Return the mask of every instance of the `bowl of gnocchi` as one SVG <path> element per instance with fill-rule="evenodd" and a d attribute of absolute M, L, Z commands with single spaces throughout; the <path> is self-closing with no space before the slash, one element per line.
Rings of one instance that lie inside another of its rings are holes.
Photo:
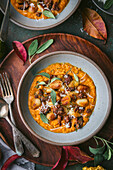
<path fill-rule="evenodd" d="M 18 87 L 17 96 L 17 103 L 18 109 L 21 119 L 29 131 L 38 138 L 44 141 L 52 144 L 61 145 L 68 145 L 79 144 L 87 140 L 97 133 L 102 127 L 107 119 L 110 112 L 111 104 L 111 92 L 109 84 L 104 74 L 100 68 L 91 60 L 85 56 L 74 52 L 66 51 L 59 51 L 50 53 L 38 59 L 30 65 L 23 75 L 21 79 Z"/>
<path fill-rule="evenodd" d="M 10 15 L 10 20 L 14 23 L 21 27 L 32 30 L 44 30 L 55 27 L 56 26 L 62 23 L 70 17 L 77 9 L 81 1 L 81 0 L 40 0 L 11 0 Z M 1 0 L 1 4 L 0 2 L 2 12 L 5 13 L 5 9 L 7 1 L 8 0 Z"/>

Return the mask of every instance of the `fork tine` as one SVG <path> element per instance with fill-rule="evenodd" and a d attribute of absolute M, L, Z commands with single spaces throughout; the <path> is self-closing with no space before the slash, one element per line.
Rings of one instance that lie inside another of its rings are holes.
<path fill-rule="evenodd" d="M 0 80 L 0 86 L 3 98 L 5 94 L 4 93 L 3 88 Z"/>
<path fill-rule="evenodd" d="M 11 95 L 13 95 L 13 93 L 11 85 L 8 77 L 6 72 L 3 74 L 5 74 L 7 81 L 10 92 Z"/>
<path fill-rule="evenodd" d="M 4 81 L 1 74 L 0 75 L 1 81 L 0 81 L 2 93 L 3 96 L 7 96 L 7 93 L 6 88 L 4 82 Z"/>
<path fill-rule="evenodd" d="M 6 78 L 5 73 L 3 73 L 3 76 L 6 88 L 8 95 L 10 95 L 10 93 L 8 85 Z"/>

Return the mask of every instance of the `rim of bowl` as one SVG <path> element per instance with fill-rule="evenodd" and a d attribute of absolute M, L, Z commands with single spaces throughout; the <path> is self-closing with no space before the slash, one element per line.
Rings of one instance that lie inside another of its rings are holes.
<path fill-rule="evenodd" d="M 102 11 L 107 14 L 112 15 L 113 15 L 113 13 L 111 13 L 107 11 L 102 8 L 93 0 L 92 0 L 95 5 Z"/>
<path fill-rule="evenodd" d="M 76 6 L 71 12 L 70 14 L 65 17 L 65 18 L 58 22 L 50 26 L 43 27 L 37 28 L 38 27 L 33 27 L 22 24 L 19 22 L 11 18 L 10 19 L 13 23 L 23 28 L 25 28 L 31 30 L 45 30 L 55 27 L 59 25 L 68 19 L 77 9 L 81 2 L 81 0 L 78 0 L 78 2 Z M 1 10 L 3 13 L 4 15 L 4 11 L 2 7 L 1 6 Z"/>
<path fill-rule="evenodd" d="M 71 145 L 80 144 L 86 141 L 95 135 L 104 125 L 110 113 L 112 100 L 111 89 L 108 81 L 107 78 L 104 73 L 98 65 L 93 61 L 87 57 L 79 53 L 74 52 L 70 51 L 54 51 L 56 52 L 52 52 L 48 54 L 46 54 L 34 61 L 26 70 L 23 74 L 20 80 L 17 91 L 17 106 L 20 117 L 23 123 L 27 129 L 27 130 L 31 132 L 31 134 L 38 138 L 39 139 L 45 142 L 50 144 L 62 146 L 67 145 Z M 76 55 L 83 58 L 84 59 L 85 59 L 95 66 L 98 70 L 104 79 L 105 80 L 108 91 L 109 99 L 109 105 L 107 109 L 106 115 L 103 121 L 99 127 L 91 134 L 85 138 L 81 140 L 76 142 L 77 141 L 69 143 L 64 143 L 56 142 L 52 141 L 40 136 L 33 130 L 32 129 L 27 123 L 24 119 L 23 115 L 22 114 L 19 102 L 20 92 L 21 86 L 24 79 L 24 78 L 29 70 L 38 62 L 43 59 L 49 57 L 53 55 L 57 55 L 55 54 L 67 54 Z"/>

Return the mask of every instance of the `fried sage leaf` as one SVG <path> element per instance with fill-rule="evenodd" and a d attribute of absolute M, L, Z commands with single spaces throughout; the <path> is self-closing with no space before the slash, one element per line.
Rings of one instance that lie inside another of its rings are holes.
<path fill-rule="evenodd" d="M 55 17 L 51 11 L 45 10 L 43 11 L 43 15 L 49 18 L 51 18 L 55 19 Z"/>
<path fill-rule="evenodd" d="M 46 83 L 44 82 L 40 82 L 34 87 L 38 88 L 39 85 L 46 85 Z"/>
<path fill-rule="evenodd" d="M 47 41 L 39 47 L 36 53 L 37 54 L 41 53 L 46 50 L 50 45 L 51 47 L 52 42 L 53 44 L 53 39 L 51 39 Z"/>
<path fill-rule="evenodd" d="M 65 73 L 67 74 L 73 69 L 71 68 Z"/>
<path fill-rule="evenodd" d="M 56 102 L 56 93 L 53 89 L 51 92 L 51 99 L 54 106 Z"/>
<path fill-rule="evenodd" d="M 40 115 L 42 121 L 47 124 L 49 123 L 47 118 L 42 112 Z"/>
<path fill-rule="evenodd" d="M 38 46 L 38 42 L 37 39 L 33 41 L 30 45 L 28 49 L 28 53 L 29 57 L 35 54 L 37 50 Z"/>
<path fill-rule="evenodd" d="M 104 9 L 109 9 L 113 4 L 113 0 L 107 0 L 104 5 Z"/>
<path fill-rule="evenodd" d="M 79 81 L 79 80 L 78 76 L 74 73 L 74 78 L 78 83 Z"/>
<path fill-rule="evenodd" d="M 55 77 L 51 79 L 51 83 L 55 81 L 56 80 L 62 80 L 60 78 L 56 77 Z"/>
<path fill-rule="evenodd" d="M 37 75 L 41 75 L 50 79 L 50 75 L 48 73 L 44 72 L 41 73 L 35 74 Z"/>
<path fill-rule="evenodd" d="M 82 12 L 83 23 L 83 27 L 84 31 L 85 31 L 91 36 L 98 39 L 105 40 L 106 42 L 107 38 L 107 32 L 105 24 L 103 20 L 99 14 L 95 11 L 91 9 L 87 8 L 85 8 Z"/>

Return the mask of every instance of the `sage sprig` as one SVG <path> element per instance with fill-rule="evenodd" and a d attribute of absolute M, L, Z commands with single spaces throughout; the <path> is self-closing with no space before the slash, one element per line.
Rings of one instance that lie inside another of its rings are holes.
<path fill-rule="evenodd" d="M 34 87 L 38 88 L 40 84 L 41 85 L 46 85 L 46 83 L 42 81 L 43 82 L 40 82 Z"/>
<path fill-rule="evenodd" d="M 113 0 L 107 0 L 104 5 L 104 9 L 109 9 L 113 4 Z"/>
<path fill-rule="evenodd" d="M 113 150 L 109 144 L 113 145 L 113 143 L 106 140 L 102 138 L 95 136 L 94 137 L 94 138 L 96 142 L 97 145 L 96 148 L 93 148 L 89 146 L 89 149 L 92 154 L 94 154 L 94 166 L 96 166 L 104 160 L 110 160 L 113 154 Z M 104 146 L 100 146 L 98 142 L 98 140 L 102 141 L 103 145 Z"/>
<path fill-rule="evenodd" d="M 54 82 L 56 80 L 61 80 L 61 79 L 57 77 L 53 77 L 55 78 L 52 78 L 50 83 Z"/>
<path fill-rule="evenodd" d="M 71 67 L 66 73 L 65 75 L 69 73 L 72 69 Z"/>
<path fill-rule="evenodd" d="M 78 76 L 74 73 L 73 72 L 74 76 L 74 78 L 78 83 L 79 81 L 79 80 Z"/>
<path fill-rule="evenodd" d="M 52 42 L 53 44 L 53 39 L 51 39 L 47 41 L 39 47 L 36 53 L 37 54 L 41 53 L 46 50 L 50 45 L 51 47 Z"/>
<path fill-rule="evenodd" d="M 78 83 L 79 81 L 79 79 L 77 75 L 73 72 L 74 78 Z M 66 73 L 65 75 L 69 73 L 72 69 L 71 67 Z"/>
<path fill-rule="evenodd" d="M 28 49 L 28 53 L 29 57 L 33 55 L 37 50 L 38 46 L 38 42 L 37 39 L 33 41 L 30 45 Z"/>
<path fill-rule="evenodd" d="M 50 79 L 50 75 L 48 73 L 44 72 L 41 73 L 35 74 L 37 75 L 41 75 Z"/>
<path fill-rule="evenodd" d="M 55 17 L 51 11 L 45 10 L 42 12 L 43 15 L 49 18 L 51 18 L 55 19 Z"/>
<path fill-rule="evenodd" d="M 51 46 L 54 40 L 52 39 L 49 40 L 45 42 L 45 43 L 38 47 L 38 40 L 34 40 L 30 45 L 28 49 L 29 61 L 31 65 L 31 62 L 33 58 L 36 54 L 40 54 L 41 53 Z"/>
<path fill-rule="evenodd" d="M 47 119 L 46 115 L 45 115 L 42 113 L 40 113 L 40 117 L 43 122 L 47 124 L 49 123 L 48 119 Z"/>
<path fill-rule="evenodd" d="M 54 106 L 56 102 L 56 93 L 53 89 L 51 92 L 51 99 Z"/>
<path fill-rule="evenodd" d="M 44 72 L 41 73 L 39 73 L 35 75 L 40 75 L 48 78 L 49 80 L 47 85 L 43 80 L 42 82 L 38 82 L 36 86 L 34 87 L 38 88 L 40 84 L 41 85 L 46 85 L 46 87 L 49 87 L 50 84 L 56 80 L 62 80 L 60 78 L 56 77 L 55 77 L 50 80 L 50 75 L 48 73 Z M 51 91 L 51 99 L 54 106 L 56 102 L 56 93 L 52 88 Z"/>

